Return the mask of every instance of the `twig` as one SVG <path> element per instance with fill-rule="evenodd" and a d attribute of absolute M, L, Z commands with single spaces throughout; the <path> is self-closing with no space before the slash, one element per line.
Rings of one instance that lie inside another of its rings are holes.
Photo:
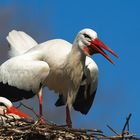
<path fill-rule="evenodd" d="M 34 109 L 29 107 L 21 102 L 20 103 L 17 107 L 18 108 L 22 106 L 30 110 L 35 114 L 38 119 L 39 117 L 39 116 L 34 110 Z"/>
<path fill-rule="evenodd" d="M 108 125 L 107 126 L 111 131 L 117 135 L 119 135 L 113 128 Z"/>
<path fill-rule="evenodd" d="M 129 125 L 129 121 L 132 115 L 131 112 L 126 119 L 126 121 L 122 130 L 122 136 L 125 130 L 127 125 L 128 126 Z M 129 131 L 129 130 L 128 129 L 128 131 Z"/>
<path fill-rule="evenodd" d="M 117 140 L 121 140 L 125 139 L 132 140 L 140 140 L 140 139 L 133 137 L 137 135 L 133 134 L 128 134 L 130 135 L 126 135 L 122 137 L 122 135 L 114 136 L 109 136 L 103 137 L 105 136 L 101 137 L 103 136 L 98 136 L 98 139 L 104 139 Z"/>

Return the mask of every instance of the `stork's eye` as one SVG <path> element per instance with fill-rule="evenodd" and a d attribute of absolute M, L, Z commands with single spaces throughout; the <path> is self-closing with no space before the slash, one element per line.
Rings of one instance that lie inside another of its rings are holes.
<path fill-rule="evenodd" d="M 91 37 L 89 35 L 85 34 L 83 34 L 85 38 L 91 39 Z"/>
<path fill-rule="evenodd" d="M 4 103 L 0 102 L 0 106 L 5 106 L 6 108 L 6 105 Z"/>

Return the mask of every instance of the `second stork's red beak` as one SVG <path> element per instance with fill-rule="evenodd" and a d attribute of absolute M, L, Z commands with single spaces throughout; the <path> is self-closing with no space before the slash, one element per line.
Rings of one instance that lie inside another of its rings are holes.
<path fill-rule="evenodd" d="M 106 50 L 116 57 L 118 58 L 118 55 L 112 50 L 108 47 L 102 42 L 97 38 L 95 39 L 92 41 L 91 40 L 91 45 L 97 52 L 101 54 L 113 64 L 115 63 L 111 60 L 111 59 L 104 51 L 105 49 Z M 103 50 L 103 49 L 104 49 L 104 50 Z"/>
<path fill-rule="evenodd" d="M 9 108 L 7 108 L 7 114 L 12 113 L 22 118 L 30 119 L 31 121 L 32 118 L 26 114 L 22 112 L 18 109 L 13 106 Z"/>

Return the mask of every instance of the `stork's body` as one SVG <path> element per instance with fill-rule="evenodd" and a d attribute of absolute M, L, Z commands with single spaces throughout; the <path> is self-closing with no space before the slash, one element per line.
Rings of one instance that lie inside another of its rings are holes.
<path fill-rule="evenodd" d="M 102 42 L 98 42 L 96 32 L 90 29 L 86 29 L 79 32 L 73 44 L 71 44 L 64 40 L 59 39 L 51 40 L 41 44 L 38 44 L 33 40 L 29 39 L 29 36 L 22 32 L 21 35 L 20 40 L 24 39 L 25 43 L 30 40 L 29 49 L 24 47 L 16 51 L 16 47 L 20 47 L 20 44 L 24 46 L 21 42 L 17 42 L 15 38 L 10 38 L 15 36 L 14 32 L 11 37 L 10 34 L 8 40 L 12 47 L 11 54 L 19 55 L 12 58 L 3 63 L 0 68 L 0 83 L 1 81 L 0 90 L 0 95 L 8 98 L 13 101 L 17 101 L 26 98 L 30 98 L 36 94 L 38 94 L 41 98 L 41 93 L 42 87 L 46 86 L 50 89 L 56 91 L 54 92 L 59 93 L 59 98 L 55 105 L 59 106 L 62 105 L 66 105 L 68 118 L 68 125 L 70 125 L 70 121 L 69 110 L 72 106 L 78 111 L 85 114 L 89 111 L 91 105 L 94 98 L 97 86 L 98 70 L 97 66 L 91 58 L 86 55 L 88 55 L 99 52 L 103 55 L 111 62 L 113 61 L 106 55 L 102 49 L 98 49 L 98 44 L 106 49 L 115 55 L 115 53 L 104 45 Z M 11 93 L 6 92 L 7 87 L 13 89 L 13 87 L 15 92 Z M 33 44 L 37 44 L 36 45 L 33 48 Z M 19 36 L 18 31 L 16 35 Z M 90 48 L 93 46 L 95 49 Z M 42 99 L 40 98 L 40 103 Z"/>

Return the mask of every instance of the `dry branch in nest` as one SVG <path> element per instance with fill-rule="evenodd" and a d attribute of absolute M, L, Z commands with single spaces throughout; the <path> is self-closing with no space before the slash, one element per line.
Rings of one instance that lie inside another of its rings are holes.
<path fill-rule="evenodd" d="M 24 139 L 28 140 L 33 139 L 51 140 L 80 140 L 93 139 L 95 134 L 95 136 L 104 136 L 100 130 L 96 130 L 76 129 L 68 128 L 65 126 L 60 126 L 53 124 L 45 123 L 43 124 L 38 121 L 34 122 L 22 119 L 17 120 L 13 119 L 14 120 L 8 120 L 1 122 L 0 127 L 0 140 L 3 139 Z"/>
<path fill-rule="evenodd" d="M 131 113 L 126 120 L 126 122 L 122 130 L 122 133 L 120 134 L 117 133 L 114 129 L 109 126 L 107 127 L 116 135 L 114 136 L 106 136 L 101 130 L 93 129 L 81 129 L 67 128 L 67 126 L 61 126 L 54 124 L 46 122 L 42 123 L 41 122 L 40 120 L 36 121 L 24 119 L 18 119 L 12 118 L 14 119 L 8 119 L 8 117 L 4 115 L 0 115 L 0 140 L 39 140 L 37 139 L 44 140 L 92 140 L 109 139 L 114 140 L 125 139 L 130 140 L 137 139 L 134 134 L 130 134 L 127 128 L 129 123 L 129 120 L 131 116 Z"/>

